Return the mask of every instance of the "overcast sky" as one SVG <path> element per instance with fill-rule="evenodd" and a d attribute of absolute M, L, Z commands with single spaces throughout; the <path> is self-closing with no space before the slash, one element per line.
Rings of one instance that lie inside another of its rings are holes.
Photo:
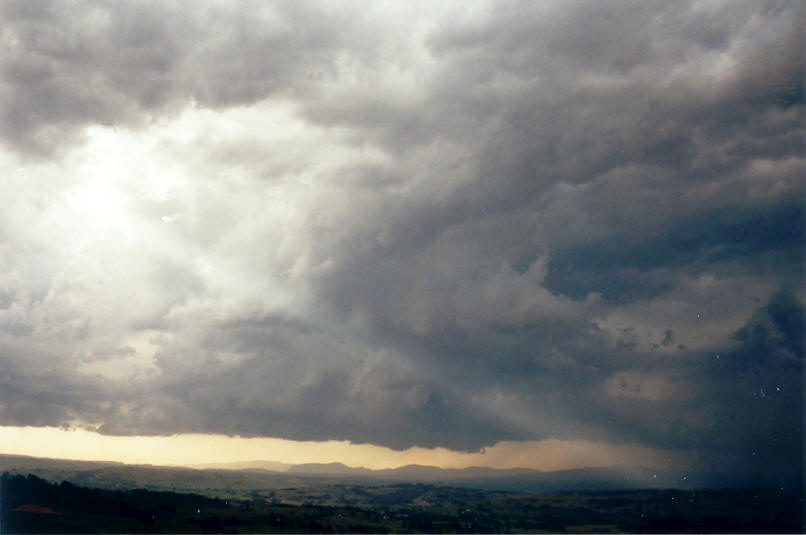
<path fill-rule="evenodd" d="M 0 2 L 0 424 L 7 426 L 78 426 L 109 435 L 223 434 L 313 441 L 336 440 L 405 449 L 413 446 L 475 452 L 503 441 L 578 441 L 692 452 L 712 465 L 758 471 L 790 470 L 803 464 L 804 256 L 804 10 L 798 1 L 290 2 L 25 2 Z"/>

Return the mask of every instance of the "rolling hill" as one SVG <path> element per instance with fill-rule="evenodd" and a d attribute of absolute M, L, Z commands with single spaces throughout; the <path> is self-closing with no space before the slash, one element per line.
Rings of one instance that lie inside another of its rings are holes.
<path fill-rule="evenodd" d="M 279 489 L 311 489 L 338 485 L 366 486 L 402 483 L 417 483 L 516 492 L 545 492 L 655 489 L 742 488 L 756 483 L 720 474 L 700 474 L 639 468 L 612 467 L 542 472 L 528 469 L 513 469 L 503 470 L 481 467 L 446 469 L 430 466 L 409 465 L 394 469 L 378 470 L 351 467 L 338 463 L 292 465 L 281 471 L 257 467 L 231 469 L 211 468 L 207 469 L 126 464 L 113 462 L 49 459 L 15 455 L 0 455 L 0 471 L 15 474 L 33 474 L 46 480 L 57 482 L 66 481 L 79 485 L 109 489 L 132 489 L 139 488 L 180 492 L 195 492 L 209 496 L 236 498 L 266 496 Z M 777 481 L 765 486 L 781 488 L 795 488 L 803 484 L 794 474 L 791 481 Z M 268 462 L 263 466 L 274 466 Z"/>

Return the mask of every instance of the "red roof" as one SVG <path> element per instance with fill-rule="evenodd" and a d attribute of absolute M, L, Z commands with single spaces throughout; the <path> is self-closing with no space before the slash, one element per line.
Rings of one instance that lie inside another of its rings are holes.
<path fill-rule="evenodd" d="M 26 512 L 40 514 L 61 514 L 57 512 L 50 509 L 49 508 L 34 504 L 25 504 L 17 507 L 13 509 L 13 511 L 22 512 Z"/>

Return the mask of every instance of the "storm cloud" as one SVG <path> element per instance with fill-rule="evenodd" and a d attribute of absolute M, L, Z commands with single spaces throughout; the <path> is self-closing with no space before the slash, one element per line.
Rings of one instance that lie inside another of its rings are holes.
<path fill-rule="evenodd" d="M 476 450 L 504 440 L 581 439 L 689 450 L 724 466 L 784 471 L 803 462 L 804 80 L 803 9 L 794 2 L 496 2 L 392 4 L 292 2 L 106 3 L 25 1 L 0 5 L 0 163 L 4 193 L 0 227 L 0 425 L 79 425 L 111 434 L 211 433 Z"/>

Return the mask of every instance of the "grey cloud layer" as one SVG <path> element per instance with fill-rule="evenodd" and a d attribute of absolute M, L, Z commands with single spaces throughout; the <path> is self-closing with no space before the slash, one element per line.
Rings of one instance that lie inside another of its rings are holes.
<path fill-rule="evenodd" d="M 789 2 L 607 3 L 594 2 L 522 4 L 388 11 L 306 4 L 203 5 L 187 13 L 177 5 L 96 3 L 78 18 L 78 4 L 3 3 L 1 136 L 8 158 L 41 174 L 19 184 L 0 219 L 5 262 L 2 292 L 2 424 L 51 425 L 79 419 L 110 433 L 213 432 L 473 449 L 505 439 L 582 438 L 696 450 L 708 458 L 751 468 L 802 462 L 803 264 L 803 100 L 802 11 Z M 134 183 L 126 186 L 139 235 L 119 231 L 116 251 L 99 237 L 75 257 L 47 237 L 56 198 L 84 179 L 40 170 L 64 164 L 87 143 L 86 126 L 113 124 L 135 135 L 190 110 L 226 113 L 245 130 L 237 135 L 203 131 L 184 141 L 162 138 L 156 153 L 194 177 L 177 191 L 145 199 Z M 286 111 L 265 124 L 248 121 L 276 104 Z M 131 382 L 114 375 L 128 366 L 137 373 Z M 164 215 L 170 226 L 143 222 Z"/>
<path fill-rule="evenodd" d="M 335 58 L 341 48 L 350 44 L 350 20 L 343 15 L 287 3 L 244 3 L 236 9 L 214 3 L 202 5 L 192 11 L 158 3 L 7 2 L 2 8 L 6 27 L 3 38 L 3 136 L 10 145 L 24 153 L 49 154 L 63 146 L 85 126 L 95 123 L 140 125 L 193 99 L 205 106 L 219 107 L 253 103 L 277 92 L 303 91 L 318 78 L 334 74 Z"/>

